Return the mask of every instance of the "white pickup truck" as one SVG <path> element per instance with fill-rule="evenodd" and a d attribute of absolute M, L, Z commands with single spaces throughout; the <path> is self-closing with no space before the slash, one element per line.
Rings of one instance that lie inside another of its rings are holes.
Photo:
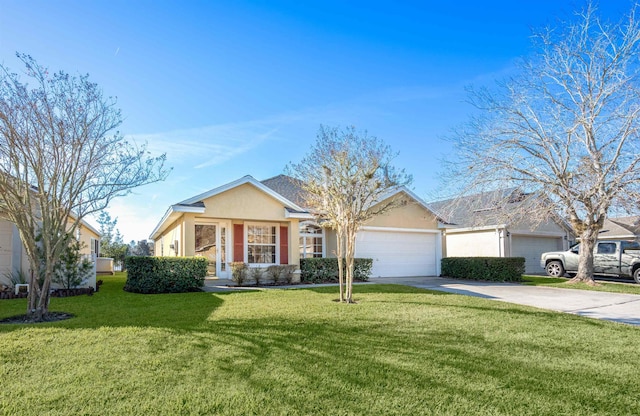
<path fill-rule="evenodd" d="M 598 241 L 594 248 L 594 274 L 599 275 L 608 276 L 633 278 L 636 283 L 640 283 L 640 243 L 633 241 Z M 547 252 L 542 254 L 540 264 L 546 270 L 547 275 L 557 277 L 562 276 L 566 273 L 570 275 L 577 274 L 580 244 L 576 244 L 567 251 L 555 252 Z"/>

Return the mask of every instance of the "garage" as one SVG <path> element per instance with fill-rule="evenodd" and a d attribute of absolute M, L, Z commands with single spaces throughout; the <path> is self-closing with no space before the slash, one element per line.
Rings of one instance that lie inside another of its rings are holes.
<path fill-rule="evenodd" d="M 363 258 L 373 258 L 373 264 L 371 277 L 400 277 L 423 276 L 434 276 L 439 275 L 439 264 L 441 256 L 441 250 L 439 242 L 440 231 L 430 230 L 402 229 L 392 229 L 386 230 L 381 227 L 374 229 L 364 229 L 357 234 L 356 247 L 356 257 Z"/>
<path fill-rule="evenodd" d="M 525 257 L 525 273 L 536 274 L 544 274 L 544 269 L 540 267 L 540 258 L 542 253 L 552 251 L 559 251 L 563 249 L 563 238 L 554 236 L 537 236 L 511 235 L 511 255 L 514 257 Z"/>
<path fill-rule="evenodd" d="M 4 277 L 11 272 L 12 268 L 12 257 L 13 237 L 13 233 L 12 224 L 9 222 L 4 220 L 0 220 L 0 276 Z"/>

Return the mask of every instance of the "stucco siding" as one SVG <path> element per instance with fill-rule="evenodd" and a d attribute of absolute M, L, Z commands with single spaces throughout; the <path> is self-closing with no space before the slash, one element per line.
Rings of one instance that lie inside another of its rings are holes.
<path fill-rule="evenodd" d="M 489 230 L 485 231 L 456 233 L 447 233 L 446 238 L 446 257 L 500 257 L 504 246 L 502 245 L 499 237 L 499 233 L 495 230 Z"/>
<path fill-rule="evenodd" d="M 407 204 L 397 207 L 386 213 L 376 216 L 366 224 L 367 226 L 384 227 L 409 228 L 437 229 L 438 225 L 436 217 L 429 210 L 407 197 L 406 198 Z"/>
<path fill-rule="evenodd" d="M 282 203 L 250 184 L 244 184 L 204 200 L 205 210 L 205 214 L 199 214 L 199 216 L 213 218 L 218 218 L 239 219 L 261 221 L 280 221 L 285 219 L 284 208 Z"/>

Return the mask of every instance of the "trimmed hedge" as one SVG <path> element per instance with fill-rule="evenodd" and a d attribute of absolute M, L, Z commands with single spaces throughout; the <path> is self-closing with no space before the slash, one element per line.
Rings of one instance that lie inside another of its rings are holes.
<path fill-rule="evenodd" d="M 505 282 L 510 281 L 521 281 L 525 270 L 525 257 L 511 257 L 507 258 L 493 257 L 448 257 L 441 260 L 441 276 L 446 276 L 456 278 Z"/>
<path fill-rule="evenodd" d="M 337 258 L 306 258 L 300 260 L 301 282 L 310 283 L 338 282 L 338 263 Z M 359 281 L 367 281 L 371 273 L 373 260 L 368 258 L 354 258 L 354 280 Z"/>
<path fill-rule="evenodd" d="M 125 265 L 128 272 L 124 290 L 137 293 L 175 293 L 201 291 L 207 271 L 208 259 L 201 257 L 142 257 L 133 256 L 125 258 Z"/>

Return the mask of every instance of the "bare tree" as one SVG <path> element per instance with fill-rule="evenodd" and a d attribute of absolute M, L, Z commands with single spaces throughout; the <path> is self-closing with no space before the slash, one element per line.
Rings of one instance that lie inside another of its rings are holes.
<path fill-rule="evenodd" d="M 640 194 L 640 150 L 638 132 L 640 118 L 639 57 L 640 28 L 635 17 L 637 5 L 618 23 L 609 23 L 598 17 L 594 5 L 588 4 L 586 8 L 556 29 L 547 28 L 534 36 L 535 53 L 519 62 L 516 75 L 499 83 L 494 91 L 479 89 L 470 91 L 471 101 L 480 110 L 470 123 L 451 137 L 455 143 L 455 154 L 449 162 L 449 185 L 461 182 L 460 194 L 515 186 L 523 190 L 536 191 L 543 195 L 538 204 L 526 206 L 528 219 L 541 221 L 556 213 L 568 219 L 581 244 L 579 270 L 573 281 L 593 282 L 593 248 L 608 211 L 613 207 L 637 211 Z"/>
<path fill-rule="evenodd" d="M 368 135 L 366 131 L 360 132 L 353 127 L 343 129 L 320 126 L 315 144 L 300 163 L 290 165 L 288 169 L 293 177 L 300 180 L 306 195 L 306 203 L 322 226 L 335 229 L 337 237 L 337 246 L 335 254 L 338 259 L 340 296 L 340 302 L 353 303 L 352 290 L 356 235 L 361 226 L 374 217 L 388 211 L 402 203 L 400 199 L 390 197 L 396 191 L 409 184 L 413 179 L 402 170 L 398 171 L 390 164 L 396 154 L 378 138 Z"/>
<path fill-rule="evenodd" d="M 462 184 L 459 193 L 469 193 L 515 186 L 521 189 L 540 192 L 544 196 L 534 205 L 528 205 L 526 215 L 531 220 L 542 221 L 557 213 L 568 219 L 582 244 L 578 273 L 573 280 L 593 283 L 593 248 L 608 211 L 613 207 L 637 210 L 637 202 L 640 195 L 640 150 L 638 132 L 640 118 L 639 57 L 640 28 L 635 17 L 637 5 L 617 24 L 606 22 L 596 15 L 596 9 L 590 4 L 570 21 L 562 24 L 559 29 L 547 28 L 534 36 L 535 54 L 519 62 L 517 75 L 498 83 L 496 90 L 480 89 L 470 90 L 471 102 L 480 110 L 470 123 L 452 136 L 455 146 L 455 155 L 448 161 L 449 184 Z"/>
<path fill-rule="evenodd" d="M 4 65 L 0 65 L 0 210 L 3 217 L 16 225 L 30 260 L 31 272 L 27 314 L 37 320 L 42 320 L 48 311 L 50 285 L 55 265 L 66 248 L 67 235 L 74 235 L 83 218 L 106 207 L 112 198 L 125 195 L 137 186 L 164 179 L 167 173 L 163 166 L 165 157 L 150 157 L 144 149 L 126 141 L 115 129 L 121 124 L 121 113 L 115 106 L 115 98 L 105 98 L 97 85 L 89 81 L 88 75 L 74 76 L 61 72 L 51 74 L 28 55 L 18 54 L 26 69 L 26 76 L 33 84 L 28 84 Z"/>

